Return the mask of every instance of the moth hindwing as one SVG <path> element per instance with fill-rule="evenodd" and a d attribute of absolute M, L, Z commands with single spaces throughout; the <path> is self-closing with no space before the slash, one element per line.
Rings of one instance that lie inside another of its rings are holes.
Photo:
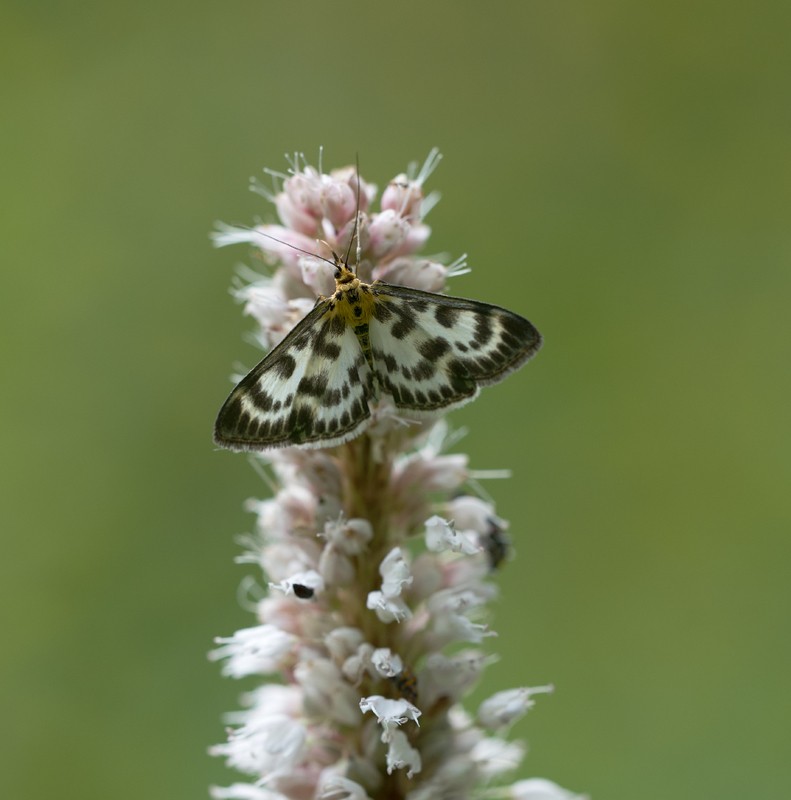
<path fill-rule="evenodd" d="M 482 386 L 497 383 L 532 357 L 541 345 L 541 336 L 531 323 L 515 313 L 493 305 L 377 282 L 370 284 L 360 281 L 346 263 L 336 263 L 336 290 L 329 298 L 321 298 L 312 311 L 235 387 L 219 412 L 214 431 L 215 443 L 234 450 L 262 450 L 284 446 L 329 447 L 348 441 L 363 432 L 371 420 L 370 404 L 386 393 L 405 418 L 421 419 L 463 405 L 474 398 Z"/>

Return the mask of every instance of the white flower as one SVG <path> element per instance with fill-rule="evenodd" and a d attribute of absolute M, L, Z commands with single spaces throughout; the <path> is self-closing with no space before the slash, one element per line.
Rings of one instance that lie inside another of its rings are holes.
<path fill-rule="evenodd" d="M 527 712 L 536 703 L 531 698 L 533 694 L 553 692 L 554 687 L 549 685 L 530 688 L 525 687 L 502 691 L 497 693 L 486 700 L 479 706 L 477 717 L 480 724 L 491 730 L 501 729 L 509 726 Z"/>
<path fill-rule="evenodd" d="M 329 521 L 324 526 L 324 536 L 327 541 L 335 545 L 344 553 L 351 556 L 359 555 L 365 551 L 373 536 L 373 530 L 370 522 L 366 519 L 354 518 L 356 519 Z"/>
<path fill-rule="evenodd" d="M 442 697 L 454 701 L 459 700 L 463 694 L 477 683 L 490 657 L 479 651 L 466 650 L 449 657 L 441 653 L 434 653 L 429 656 L 420 674 L 420 693 L 421 701 L 426 707 L 430 707 Z"/>
<path fill-rule="evenodd" d="M 302 705 L 302 696 L 298 686 L 292 685 L 285 686 L 280 684 L 268 683 L 257 687 L 251 692 L 244 694 L 242 699 L 247 708 L 240 711 L 230 713 L 225 715 L 225 720 L 234 725 L 249 724 L 255 727 L 258 720 L 267 721 L 271 715 L 285 716 L 295 718 L 301 713 Z"/>
<path fill-rule="evenodd" d="M 216 642 L 223 645 L 210 653 L 211 660 L 227 659 L 222 673 L 237 678 L 252 674 L 271 674 L 282 667 L 298 641 L 295 637 L 269 624 L 264 624 L 258 626 L 239 630 L 231 637 L 217 638 Z"/>
<path fill-rule="evenodd" d="M 385 623 L 400 622 L 411 617 L 412 613 L 410 609 L 404 601 L 400 597 L 391 598 L 379 591 L 373 591 L 368 594 L 367 598 L 366 607 L 375 612 L 380 621 Z"/>
<path fill-rule="evenodd" d="M 357 628 L 346 626 L 344 627 L 337 627 L 327 633 L 324 639 L 324 643 L 334 660 L 340 663 L 356 652 L 363 642 L 363 633 Z"/>
<path fill-rule="evenodd" d="M 362 712 L 372 711 L 384 729 L 389 730 L 408 721 L 414 721 L 417 725 L 421 711 L 411 703 L 403 699 L 393 700 L 377 695 L 361 698 L 359 705 Z"/>
<path fill-rule="evenodd" d="M 411 779 L 415 774 L 420 772 L 422 768 L 420 753 L 410 745 L 406 736 L 401 730 L 391 730 L 387 738 L 388 748 L 386 759 L 387 763 L 387 771 L 389 775 L 396 769 L 407 769 L 407 777 Z"/>
<path fill-rule="evenodd" d="M 302 755 L 306 734 L 305 728 L 298 722 L 284 715 L 271 715 L 264 720 L 259 720 L 253 725 L 246 725 L 231 731 L 227 742 L 213 747 L 212 754 L 225 756 L 229 765 L 243 772 L 265 776 L 269 779 L 288 774 L 295 766 Z"/>
<path fill-rule="evenodd" d="M 320 557 L 319 568 L 321 573 L 329 583 L 338 586 L 350 585 L 356 577 L 356 569 L 352 558 L 365 552 L 373 536 L 373 530 L 369 521 L 361 518 L 345 520 L 340 517 L 325 523 L 323 535 L 327 542 Z"/>
<path fill-rule="evenodd" d="M 302 599 L 308 599 L 313 597 L 324 590 L 324 579 L 314 570 L 309 570 L 294 574 L 278 583 L 274 583 L 270 582 L 270 588 L 275 589 L 282 592 L 286 595 L 292 595 Z"/>
<path fill-rule="evenodd" d="M 428 549 L 433 552 L 442 552 L 447 550 L 468 555 L 480 552 L 482 548 L 476 543 L 472 537 L 456 531 L 453 523 L 435 515 L 427 520 L 425 526 L 425 540 Z"/>
<path fill-rule="evenodd" d="M 368 593 L 366 604 L 367 609 L 374 610 L 381 622 L 400 622 L 411 617 L 412 613 L 410 608 L 400 596 L 403 587 L 411 584 L 413 580 L 408 564 L 401 549 L 397 547 L 391 550 L 381 563 L 379 570 L 382 580 L 382 591 L 375 590 Z"/>
<path fill-rule="evenodd" d="M 405 585 L 411 584 L 413 579 L 410 572 L 409 565 L 401 549 L 397 547 L 392 549 L 381 563 L 379 570 L 382 577 L 382 593 L 389 598 L 397 597 Z"/>
<path fill-rule="evenodd" d="M 257 526 L 259 531 L 267 541 L 282 539 L 291 540 L 295 531 L 306 530 L 313 526 L 317 500 L 310 488 L 294 482 L 288 482 L 278 493 L 273 500 L 246 503 L 246 507 L 258 515 Z"/>
<path fill-rule="evenodd" d="M 407 777 L 411 778 L 423 768 L 420 753 L 410 745 L 408 738 L 398 727 L 409 721 L 417 723 L 422 711 L 404 699 L 392 700 L 379 696 L 370 696 L 360 700 L 360 709 L 364 712 L 371 711 L 375 714 L 382 729 L 381 740 L 388 745 L 386 760 L 388 775 L 396 769 L 407 769 Z"/>
<path fill-rule="evenodd" d="M 427 450 L 406 456 L 397 462 L 394 472 L 395 479 L 393 488 L 407 500 L 410 496 L 419 497 L 427 492 L 442 491 L 453 491 L 468 479 L 468 458 L 463 454 L 447 455 L 435 455 Z"/>
<path fill-rule="evenodd" d="M 403 662 L 399 656 L 395 654 L 388 648 L 378 648 L 371 654 L 371 662 L 378 672 L 385 677 L 393 677 L 400 674 L 404 668 Z"/>
<path fill-rule="evenodd" d="M 446 505 L 448 516 L 454 520 L 457 526 L 463 530 L 471 530 L 480 534 L 486 532 L 493 521 L 500 527 L 505 526 L 505 521 L 496 516 L 493 505 L 477 497 L 469 495 L 462 495 L 450 500 Z"/>
<path fill-rule="evenodd" d="M 524 758 L 526 748 L 521 742 L 510 742 L 494 737 L 488 737 L 480 740 L 472 749 L 470 755 L 477 764 L 482 774 L 488 778 L 492 778 L 514 770 Z"/>
<path fill-rule="evenodd" d="M 343 663 L 342 670 L 347 679 L 358 685 L 364 673 L 372 674 L 372 657 L 374 649 L 371 644 L 364 642 L 358 648 L 356 653 L 348 657 Z"/>
<path fill-rule="evenodd" d="M 438 615 L 450 613 L 460 613 L 481 607 L 496 594 L 496 590 L 493 586 L 481 583 L 472 583 L 465 586 L 453 587 L 436 592 L 428 602 L 428 606 L 433 614 Z"/>

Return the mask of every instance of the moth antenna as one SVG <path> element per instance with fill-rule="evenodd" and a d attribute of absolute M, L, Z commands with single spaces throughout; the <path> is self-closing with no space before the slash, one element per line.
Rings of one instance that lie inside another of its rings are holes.
<path fill-rule="evenodd" d="M 356 153 L 356 206 L 355 221 L 356 249 L 355 273 L 357 272 L 361 259 L 361 239 L 359 235 L 360 205 L 360 189 L 361 185 L 359 163 L 359 153 Z"/>
<path fill-rule="evenodd" d="M 357 270 L 361 260 L 361 240 L 359 234 L 358 230 L 356 250 L 355 274 Z M 358 213 L 357 221 L 359 222 L 359 211 Z"/>
<path fill-rule="evenodd" d="M 344 265 L 348 268 L 348 261 L 352 246 L 356 238 L 356 261 L 354 271 L 356 275 L 361 257 L 361 245 L 359 237 L 360 198 L 360 182 L 359 159 L 359 154 L 356 154 L 356 199 L 355 222 L 352 236 L 350 239 L 344 261 Z"/>
<path fill-rule="evenodd" d="M 317 258 L 329 264 L 335 269 L 336 263 L 315 253 L 305 250 L 285 241 L 252 227 L 243 225 L 238 225 L 237 227 L 251 232 L 259 236 L 262 236 L 310 257 Z M 319 242 L 332 251 L 328 243 L 322 240 L 316 240 Z"/>

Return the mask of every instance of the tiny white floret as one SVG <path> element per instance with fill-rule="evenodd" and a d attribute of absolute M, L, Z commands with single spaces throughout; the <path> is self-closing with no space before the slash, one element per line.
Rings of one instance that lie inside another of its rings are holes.
<path fill-rule="evenodd" d="M 479 552 L 483 549 L 474 541 L 473 537 L 465 532 L 456 531 L 454 523 L 436 515 L 426 520 L 425 531 L 425 540 L 428 549 L 433 552 L 442 552 L 448 550 L 467 555 L 471 555 Z"/>

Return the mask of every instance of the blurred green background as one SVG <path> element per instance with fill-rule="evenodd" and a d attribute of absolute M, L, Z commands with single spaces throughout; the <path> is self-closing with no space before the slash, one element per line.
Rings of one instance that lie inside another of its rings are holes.
<path fill-rule="evenodd" d="M 478 469 L 511 468 L 513 480 L 486 484 L 511 526 L 519 557 L 505 568 L 495 622 L 501 659 L 476 697 L 519 683 L 557 685 L 514 731 L 531 743 L 521 775 L 542 775 L 599 800 L 781 797 L 789 792 L 789 330 L 791 171 L 791 7 L 785 2 L 302 3 L 298 2 L 6 2 L 0 27 L 2 90 L 2 478 L 2 645 L 0 781 L 3 797 L 174 800 L 206 797 L 206 786 L 235 777 L 204 750 L 223 737 L 220 713 L 235 708 L 239 688 L 204 658 L 214 636 L 251 623 L 237 603 L 236 535 L 250 526 L 243 499 L 266 492 L 244 457 L 214 450 L 209 433 L 233 364 L 256 358 L 241 336 L 250 326 L 226 292 L 245 248 L 213 251 L 207 238 L 215 220 L 247 223 L 271 210 L 246 189 L 248 176 L 285 165 L 282 153 L 303 150 L 314 163 L 323 144 L 326 167 L 360 160 L 363 176 L 381 185 L 437 144 L 446 157 L 427 187 L 443 191 L 428 252 L 468 253 L 473 274 L 453 281 L 454 293 L 508 306 L 530 317 L 546 335 L 545 351 L 527 368 L 452 417 L 471 431 L 462 445 Z"/>

